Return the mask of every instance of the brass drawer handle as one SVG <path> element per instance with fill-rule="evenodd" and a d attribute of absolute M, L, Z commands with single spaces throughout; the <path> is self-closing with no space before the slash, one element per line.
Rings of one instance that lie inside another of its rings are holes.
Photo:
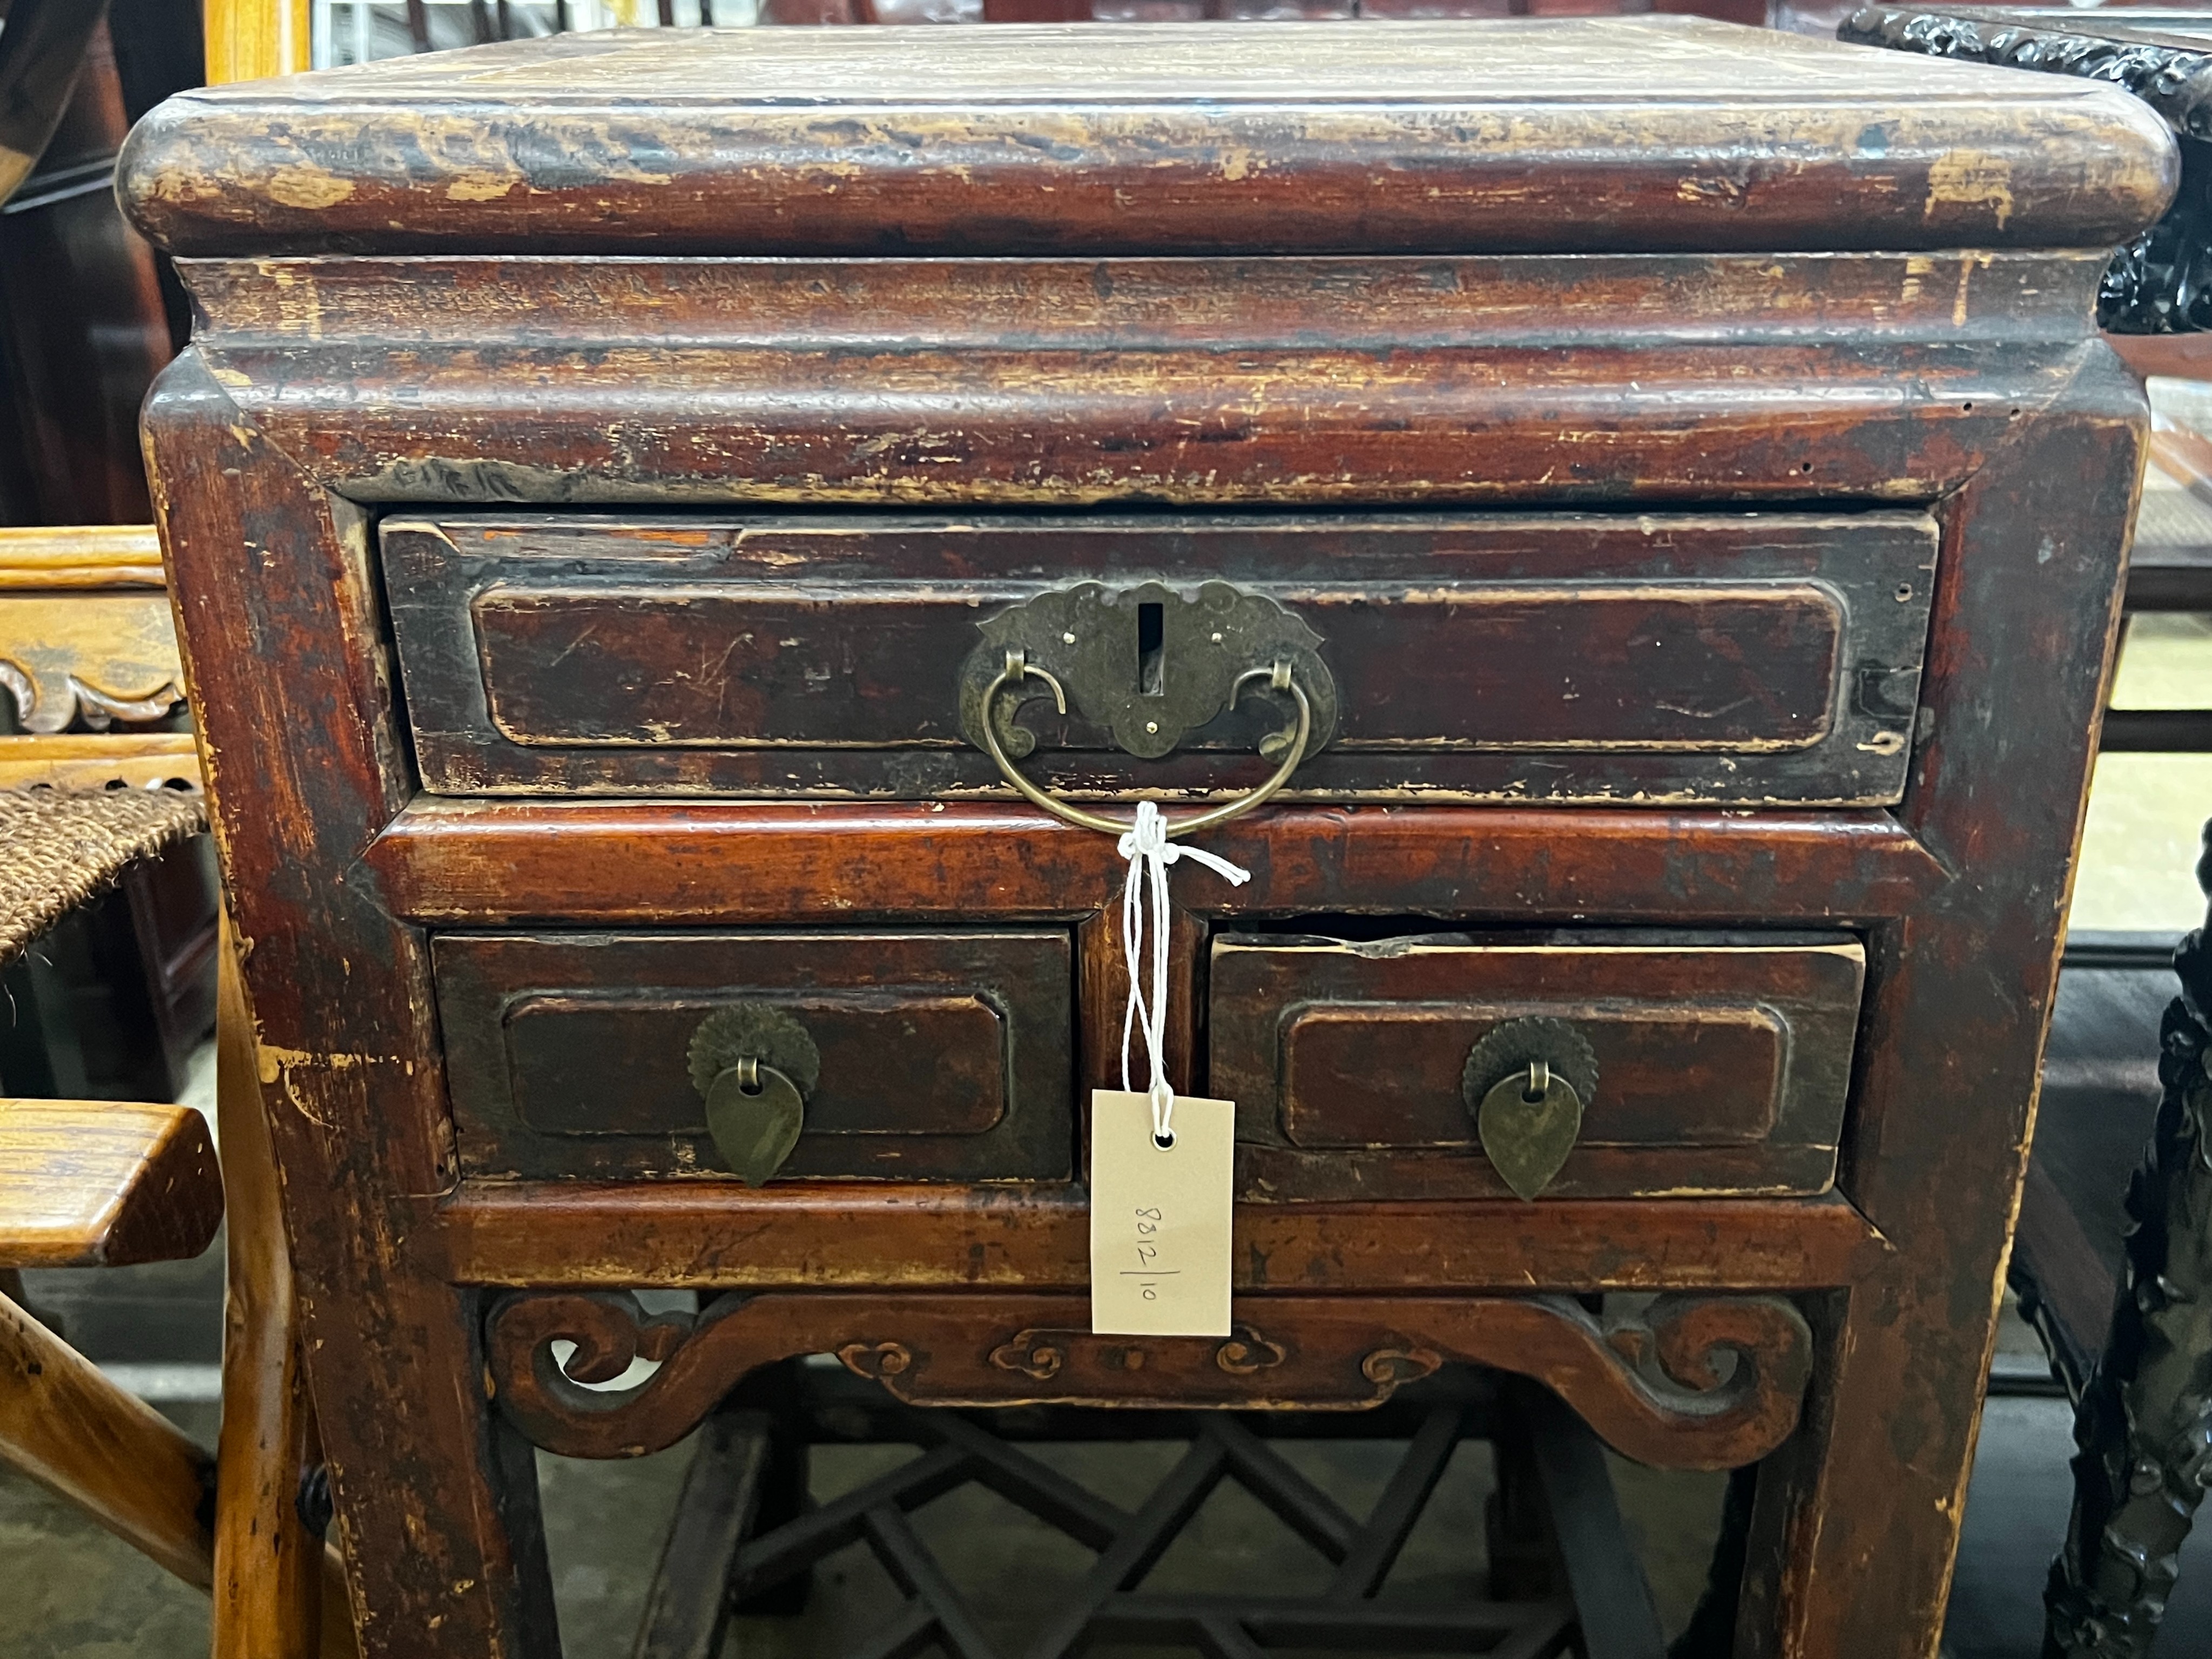
<path fill-rule="evenodd" d="M 1286 661 L 1278 659 L 1268 666 L 1249 669 L 1233 681 L 1229 699 L 1232 708 L 1248 684 L 1266 680 L 1269 690 L 1290 694 L 1297 710 L 1294 727 L 1279 739 L 1286 744 L 1277 770 L 1262 784 L 1236 799 L 1187 817 L 1168 819 L 1165 833 L 1170 837 L 1187 836 L 1227 822 L 1261 805 L 1282 789 L 1304 757 L 1315 726 L 1313 706 Z M 980 731 L 985 746 L 1003 775 L 1026 799 L 1073 824 L 1118 836 L 1130 827 L 1127 823 L 1063 802 L 1020 774 L 999 739 L 996 702 L 1002 691 L 1031 676 L 1042 680 L 1052 692 L 1057 710 L 1064 715 L 1069 708 L 1065 688 L 1053 673 L 1027 660 L 1025 651 L 1018 647 L 1006 650 L 1002 667 L 981 695 Z"/>
<path fill-rule="evenodd" d="M 1036 594 L 978 624 L 983 638 L 962 664 L 959 684 L 962 729 L 1025 799 L 1070 823 L 1119 836 L 1130 823 L 1071 805 L 1023 777 L 1014 763 L 1035 748 L 1035 735 L 1012 720 L 1029 681 L 1041 682 L 1064 717 L 1073 706 L 1123 752 L 1140 759 L 1161 759 L 1237 702 L 1255 685 L 1291 700 L 1297 718 L 1288 727 L 1267 732 L 1258 743 L 1261 757 L 1279 763 L 1273 776 L 1243 797 L 1166 823 L 1169 837 L 1188 836 L 1248 812 L 1280 791 L 1306 757 L 1327 746 L 1335 730 L 1340 697 L 1317 633 L 1274 598 L 1217 580 L 1179 588 L 1153 580 L 1121 589 L 1089 580 Z"/>
<path fill-rule="evenodd" d="M 819 1049 L 801 1024 L 788 1014 L 767 1004 L 744 1002 L 719 1010 L 702 1021 L 691 1039 L 688 1056 L 692 1083 L 705 1101 L 708 1132 L 723 1164 L 749 1185 L 760 1186 L 787 1162 L 803 1130 L 805 1101 L 819 1082 Z"/>
<path fill-rule="evenodd" d="M 1550 1184 L 1574 1147 L 1587 1106 L 1597 1087 L 1597 1061 L 1583 1033 L 1565 1020 L 1527 1017 L 1501 1023 L 1474 1046 L 1463 1073 L 1462 1091 L 1486 1155 L 1517 1197 L 1531 1202 Z"/>

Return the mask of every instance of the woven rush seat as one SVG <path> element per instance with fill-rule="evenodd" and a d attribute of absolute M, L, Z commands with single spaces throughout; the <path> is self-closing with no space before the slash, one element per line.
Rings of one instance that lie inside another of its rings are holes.
<path fill-rule="evenodd" d="M 85 791 L 40 788 L 0 792 L 0 965 L 4 965 L 69 913 L 112 886 L 132 863 L 159 855 L 206 828 L 205 809 L 199 796 L 174 790 L 115 789 Z"/>

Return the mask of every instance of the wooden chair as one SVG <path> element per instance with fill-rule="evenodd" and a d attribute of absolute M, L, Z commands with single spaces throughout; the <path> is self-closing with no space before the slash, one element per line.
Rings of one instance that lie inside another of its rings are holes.
<path fill-rule="evenodd" d="M 213 1538 L 203 1506 L 214 1473 L 201 1449 L 166 1419 L 121 1389 L 23 1309 L 18 1273 L 23 1267 L 105 1267 L 188 1257 L 207 1246 L 222 1217 L 222 1187 L 206 1124 L 191 1108 L 97 1102 L 0 1100 L 0 1456 L 87 1512 L 168 1571 L 207 1590 L 214 1584 Z"/>
<path fill-rule="evenodd" d="M 243 986 L 227 939 L 220 954 L 217 1115 L 223 1152 L 220 1176 L 204 1122 L 188 1108 L 96 1102 L 0 1101 L 0 1456 L 86 1510 L 168 1570 L 213 1594 L 216 1659 L 335 1659 L 355 1650 L 338 1559 L 301 1520 L 300 1495 L 319 1456 L 297 1355 L 297 1319 Z M 130 867 L 205 830 L 199 765 L 189 732 L 82 728 L 156 720 L 183 703 L 182 678 L 153 531 L 132 528 L 0 532 L 0 682 L 24 731 L 0 737 L 0 965 Z M 229 1218 L 222 1437 L 214 1459 L 27 1316 L 16 1299 L 22 1267 L 112 1266 L 192 1255 L 206 1246 L 227 1206 Z"/>

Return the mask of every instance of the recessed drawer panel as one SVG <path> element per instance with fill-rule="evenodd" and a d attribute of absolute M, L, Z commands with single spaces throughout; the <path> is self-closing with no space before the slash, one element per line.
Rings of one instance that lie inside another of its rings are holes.
<path fill-rule="evenodd" d="M 1237 1101 L 1246 1195 L 1281 1198 L 1488 1196 L 1505 1190 L 1479 1128 L 1479 1106 L 1501 1066 L 1473 1059 L 1480 1045 L 1524 1044 L 1508 1059 L 1518 1066 L 1538 1056 L 1570 1075 L 1578 1042 L 1595 1071 L 1570 1150 L 1542 1188 L 1544 1197 L 1709 1193 L 1815 1193 L 1831 1184 L 1847 1089 L 1865 958 L 1850 937 L 1596 934 L 1519 941 L 1445 934 L 1357 943 L 1309 936 L 1224 935 L 1212 945 L 1210 999 L 1211 1091 Z"/>
<path fill-rule="evenodd" d="M 728 1173 L 707 1108 L 709 1080 L 757 1032 L 769 1033 L 754 1058 L 797 1077 L 804 1093 L 800 1134 L 775 1176 L 978 1181 L 1065 1178 L 1071 1168 L 1072 957 L 1063 933 L 1024 930 L 974 933 L 440 935 L 432 945 L 461 1158 L 466 1174 L 616 1177 Z M 723 1053 L 701 1036 L 702 1026 L 722 1033 Z M 696 1062 L 702 1041 L 716 1059 Z"/>
<path fill-rule="evenodd" d="M 1314 631 L 1339 700 L 1332 738 L 1299 768 L 1290 793 L 1310 797 L 1883 803 L 1900 795 L 1926 635 L 1936 532 L 1924 515 L 1876 515 L 907 521 L 852 518 L 713 521 L 397 517 L 382 529 L 396 634 L 425 785 L 442 793 L 659 792 L 927 797 L 1004 791 L 990 761 L 963 738 L 959 678 L 985 620 L 1049 590 L 1093 580 L 1117 592 L 1156 580 L 1180 592 L 1217 580 L 1276 601 Z M 1279 715 L 1254 701 L 1205 725 L 1163 760 L 1133 760 L 1097 726 L 1033 702 L 1022 717 L 1042 740 L 1029 769 L 1054 787 L 1095 797 L 1143 787 L 1203 793 L 1248 787 L 1271 769 L 1255 750 Z M 1146 667 L 1140 619 L 1130 615 L 1127 673 L 1176 676 L 1174 661 Z"/>

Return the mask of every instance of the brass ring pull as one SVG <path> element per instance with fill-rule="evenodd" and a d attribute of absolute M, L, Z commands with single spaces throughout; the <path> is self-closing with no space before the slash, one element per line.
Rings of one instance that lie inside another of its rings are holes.
<path fill-rule="evenodd" d="M 1071 823 L 1116 836 L 1129 830 L 1129 823 L 1066 803 L 1025 778 L 1017 769 L 999 739 L 995 714 L 996 701 L 1005 689 L 1032 676 L 1042 681 L 1051 691 L 1059 714 L 1067 714 L 1067 697 L 1060 679 L 1042 666 L 1028 662 L 1024 649 L 1007 649 L 1003 667 L 988 684 L 981 696 L 981 734 L 986 748 L 1004 776 L 1027 800 Z M 1171 838 L 1187 836 L 1221 824 L 1263 804 L 1283 788 L 1304 757 L 1313 728 L 1313 708 L 1306 692 L 1297 684 L 1288 663 L 1279 658 L 1268 666 L 1251 669 L 1239 675 L 1232 684 L 1229 703 L 1233 708 L 1247 683 L 1265 680 L 1270 690 L 1289 692 L 1297 710 L 1296 724 L 1282 762 L 1267 781 L 1236 799 L 1187 817 L 1167 820 L 1166 835 Z"/>

